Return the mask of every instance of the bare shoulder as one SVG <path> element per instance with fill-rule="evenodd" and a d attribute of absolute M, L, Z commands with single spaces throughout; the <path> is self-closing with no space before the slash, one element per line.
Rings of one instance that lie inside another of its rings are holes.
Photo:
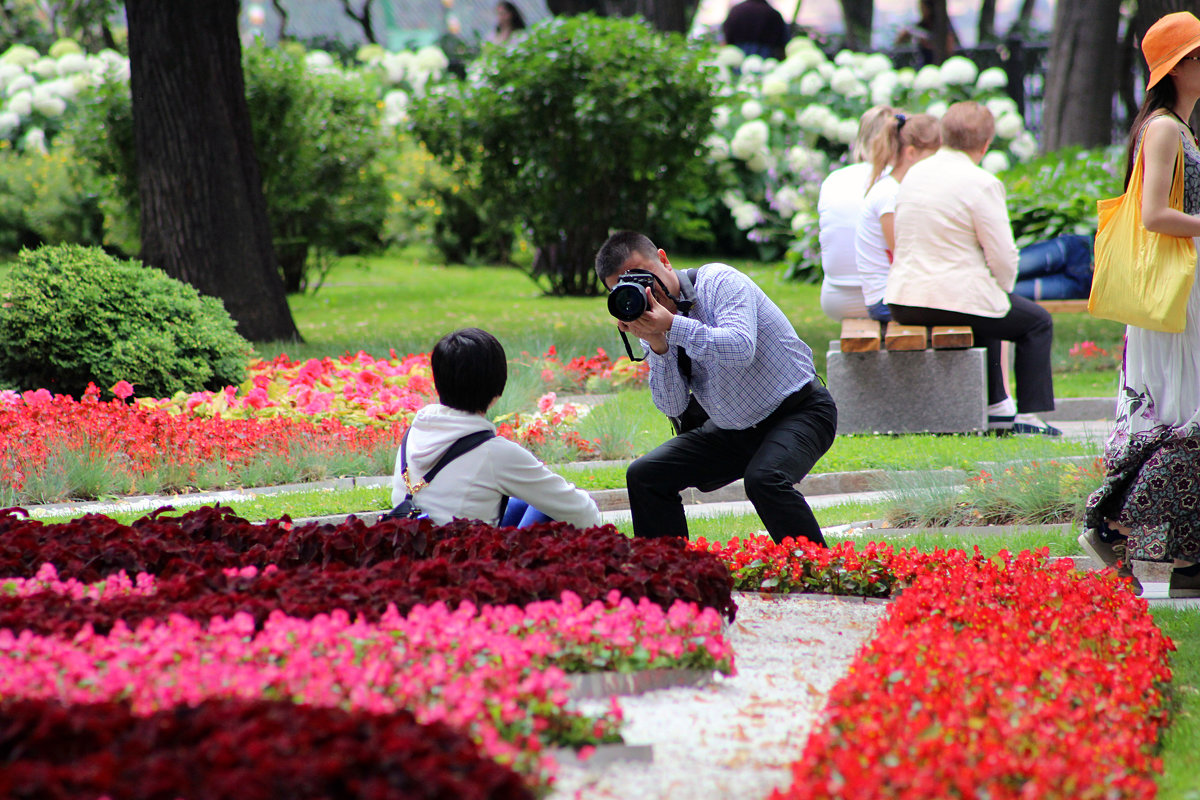
<path fill-rule="evenodd" d="M 1148 148 L 1161 148 L 1169 145 L 1172 151 L 1176 149 L 1182 128 L 1177 120 L 1171 115 L 1164 114 L 1151 118 L 1147 123 L 1143 138 L 1144 146 Z"/>

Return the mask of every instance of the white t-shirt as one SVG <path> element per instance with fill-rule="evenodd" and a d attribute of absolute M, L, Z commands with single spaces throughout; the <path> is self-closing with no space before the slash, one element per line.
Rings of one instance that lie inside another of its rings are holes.
<path fill-rule="evenodd" d="M 889 175 L 884 175 L 870 188 L 863 203 L 855 237 L 857 267 L 866 304 L 872 306 L 882 301 L 891 267 L 891 260 L 881 222 L 881 216 L 895 213 L 899 182 Z"/>
<path fill-rule="evenodd" d="M 825 283 L 842 286 L 860 286 L 860 280 L 856 263 L 855 244 L 855 233 L 872 168 L 870 164 L 862 163 L 847 166 L 831 172 L 821 184 L 817 204 L 822 265 Z"/>

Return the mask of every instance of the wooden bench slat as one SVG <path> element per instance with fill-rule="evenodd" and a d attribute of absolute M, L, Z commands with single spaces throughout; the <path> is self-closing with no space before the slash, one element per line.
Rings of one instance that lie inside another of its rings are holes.
<path fill-rule="evenodd" d="M 889 351 L 905 351 L 922 350 L 926 348 L 926 328 L 922 326 L 906 326 L 893 323 L 887 323 L 884 336 L 885 348 Z"/>
<path fill-rule="evenodd" d="M 841 340 L 841 352 L 872 352 L 880 350 L 881 335 L 879 322 L 868 319 L 846 319 L 842 321 Z"/>
<path fill-rule="evenodd" d="M 1088 303 L 1088 299 L 1069 299 L 1067 300 L 1046 300 L 1036 301 L 1038 305 L 1051 313 L 1082 313 L 1087 311 Z"/>
<path fill-rule="evenodd" d="M 931 346 L 935 349 L 954 349 L 967 348 L 973 346 L 973 330 L 967 326 L 933 326 L 930 333 Z"/>

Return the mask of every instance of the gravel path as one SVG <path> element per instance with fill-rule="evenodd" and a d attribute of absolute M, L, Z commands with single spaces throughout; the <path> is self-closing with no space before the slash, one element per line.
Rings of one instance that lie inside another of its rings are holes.
<path fill-rule="evenodd" d="M 764 599 L 755 595 L 737 594 L 738 614 L 728 633 L 734 647 L 738 674 L 703 688 L 666 689 L 619 699 L 625 714 L 624 735 L 628 744 L 653 744 L 653 764 L 613 764 L 601 769 L 562 767 L 551 800 L 607 798 L 661 800 L 762 800 L 775 788 L 790 784 L 790 764 L 797 759 L 832 686 L 842 677 L 859 647 L 873 635 L 885 605 L 804 598 Z"/>

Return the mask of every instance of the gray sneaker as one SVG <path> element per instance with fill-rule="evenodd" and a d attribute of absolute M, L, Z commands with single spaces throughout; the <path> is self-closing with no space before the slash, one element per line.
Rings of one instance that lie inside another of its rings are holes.
<path fill-rule="evenodd" d="M 1142 595 L 1142 585 L 1133 572 L 1131 562 L 1126 556 L 1126 539 L 1120 538 L 1114 542 L 1110 543 L 1100 539 L 1097 532 L 1093 529 L 1089 529 L 1079 536 L 1077 540 L 1084 552 L 1107 568 L 1116 568 L 1118 577 L 1129 579 L 1130 585 L 1135 595 Z"/>
<path fill-rule="evenodd" d="M 1192 576 L 1185 575 L 1177 569 L 1173 569 L 1169 578 L 1168 597 L 1173 598 L 1191 598 L 1200 597 L 1200 574 Z"/>

